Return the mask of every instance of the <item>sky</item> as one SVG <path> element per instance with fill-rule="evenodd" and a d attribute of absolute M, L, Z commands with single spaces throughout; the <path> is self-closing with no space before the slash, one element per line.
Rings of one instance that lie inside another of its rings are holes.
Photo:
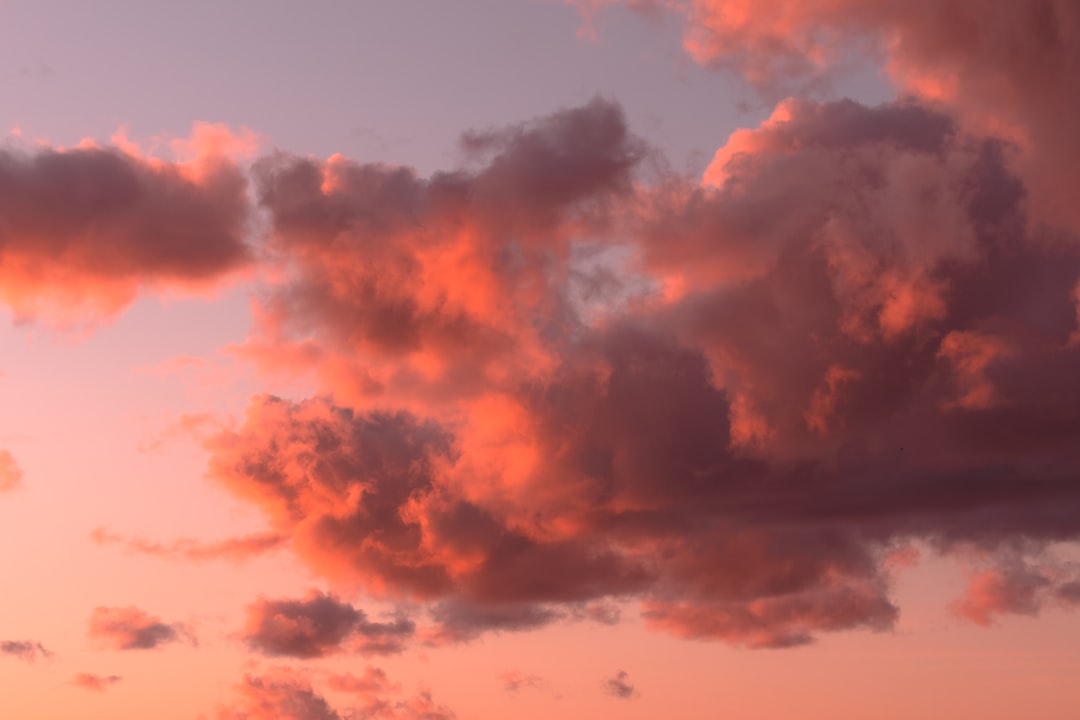
<path fill-rule="evenodd" d="M 1080 7 L 1070 0 L 516 0 L 174 3 L 0 0 L 0 646 L 0 717 L 67 720 L 459 720 L 575 718 L 1072 718 L 1080 699 L 1080 308 L 1080 95 Z"/>

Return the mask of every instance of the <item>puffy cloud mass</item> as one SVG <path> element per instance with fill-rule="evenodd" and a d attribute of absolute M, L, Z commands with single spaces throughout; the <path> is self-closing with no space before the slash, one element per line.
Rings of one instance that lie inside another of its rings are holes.
<path fill-rule="evenodd" d="M 0 149 L 0 301 L 22 317 L 46 316 L 62 323 L 113 313 L 130 303 L 140 289 L 200 289 L 247 264 L 252 257 L 246 241 L 248 210 L 245 175 L 225 153 L 225 130 L 212 126 L 199 126 L 190 144 L 194 156 L 186 162 L 172 162 L 142 157 L 132 149 L 85 144 L 75 148 Z"/>
<path fill-rule="evenodd" d="M 148 614 L 144 611 L 134 607 L 98 607 L 93 610 L 89 622 L 89 637 L 103 647 L 116 650 L 143 650 L 156 648 L 166 644 L 181 641 L 195 642 L 194 634 L 187 626 L 177 623 L 170 624 Z"/>
<path fill-rule="evenodd" d="M 602 100 L 506 131 L 465 136 L 473 167 L 421 181 L 407 169 L 275 156 L 257 170 L 260 201 L 273 217 L 272 247 L 283 267 L 267 291 L 267 311 L 247 349 L 273 367 L 314 370 L 331 395 L 299 401 L 257 397 L 242 424 L 210 440 L 212 475 L 233 492 L 256 503 L 311 567 L 341 586 L 428 603 L 436 641 L 468 639 L 481 631 L 535 628 L 561 618 L 603 618 L 611 600 L 637 598 L 650 625 L 681 636 L 717 638 L 757 648 L 809 643 L 819 631 L 891 628 L 899 614 L 890 594 L 895 552 L 918 539 L 946 552 L 962 547 L 992 556 L 1019 539 L 1036 548 L 1080 535 L 1078 333 L 1080 246 L 1066 230 L 1030 222 L 1031 191 L 1004 140 L 973 131 L 954 115 L 913 99 L 870 108 L 854 102 L 785 101 L 761 127 L 732 134 L 701 182 L 673 176 L 646 185 L 638 167 L 645 154 L 615 106 Z M 992 607 L 1023 612 L 1032 607 L 1018 598 Z"/>
<path fill-rule="evenodd" d="M 405 618 L 383 623 L 369 621 L 364 612 L 333 596 L 313 591 L 304 600 L 270 600 L 261 598 L 247 608 L 247 623 L 243 636 L 250 647 L 266 655 L 302 658 L 313 658 L 348 650 L 366 654 L 386 654 L 400 652 L 415 630 L 414 624 Z"/>

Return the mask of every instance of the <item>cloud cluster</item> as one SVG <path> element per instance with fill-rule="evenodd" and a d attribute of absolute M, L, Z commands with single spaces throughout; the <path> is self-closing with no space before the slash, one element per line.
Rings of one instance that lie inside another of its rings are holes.
<path fill-rule="evenodd" d="M 178 623 L 167 623 L 135 607 L 97 607 L 92 612 L 89 621 L 89 637 L 101 647 L 114 650 L 142 650 L 153 649 L 170 643 L 185 641 L 195 645 L 195 636 L 188 626 Z"/>

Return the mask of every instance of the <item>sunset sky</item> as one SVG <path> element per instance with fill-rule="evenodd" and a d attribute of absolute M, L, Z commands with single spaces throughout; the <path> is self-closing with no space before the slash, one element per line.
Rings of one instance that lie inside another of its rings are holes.
<path fill-rule="evenodd" d="M 1080 5 L 1074 0 L 365 0 L 353 2 L 0 0 L 0 718 L 18 720 L 592 720 L 750 720 L 1073 719 L 1080 704 L 1080 132 Z"/>

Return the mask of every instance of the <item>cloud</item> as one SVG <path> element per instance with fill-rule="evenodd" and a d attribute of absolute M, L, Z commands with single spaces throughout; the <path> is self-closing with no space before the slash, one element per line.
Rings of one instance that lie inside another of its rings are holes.
<path fill-rule="evenodd" d="M 424 179 L 405 167 L 355 163 L 337 155 L 324 162 L 281 154 L 262 159 L 253 168 L 260 206 L 273 221 L 269 248 L 279 260 L 281 282 L 272 283 L 257 310 L 258 332 L 245 344 L 245 352 L 266 367 L 284 369 L 313 368 L 338 387 L 339 395 L 369 398 L 422 392 L 431 398 L 464 395 L 551 359 L 542 339 L 565 310 L 547 288 L 569 271 L 566 262 L 572 235 L 601 232 L 614 221 L 617 206 L 633 192 L 633 176 L 647 150 L 628 130 L 619 106 L 598 98 L 583 107 L 566 110 L 519 127 L 464 134 L 461 143 L 467 166 Z"/>
<path fill-rule="evenodd" d="M 14 490 L 20 486 L 23 478 L 23 473 L 9 451 L 0 448 L 0 493 Z"/>
<path fill-rule="evenodd" d="M 22 319 L 42 316 L 61 324 L 110 316 L 129 304 L 140 290 L 198 290 L 208 288 L 250 263 L 253 257 L 246 240 L 248 218 L 247 181 L 240 169 L 217 145 L 203 143 L 209 127 L 196 128 L 192 159 L 178 163 L 140 156 L 128 143 L 115 148 L 85 144 L 75 148 L 0 148 L 0 215 L 6 219 L 0 242 L 0 299 Z"/>
<path fill-rule="evenodd" d="M 186 641 L 195 644 L 195 638 L 190 628 L 180 623 L 168 624 L 135 607 L 98 607 L 93 610 L 89 622 L 89 637 L 102 647 L 115 650 L 143 650 L 156 648 L 173 642 Z"/>
<path fill-rule="evenodd" d="M 1071 201 L 1080 186 L 1080 171 L 1071 160 L 1080 150 L 1080 141 L 1072 130 L 1080 121 L 1080 100 L 1070 91 L 1080 68 L 1080 11 L 1072 0 L 1043 0 L 1017 3 L 1010 0 L 869 0 L 694 0 L 666 4 L 685 19 L 685 48 L 699 63 L 736 71 L 773 97 L 805 88 L 839 70 L 878 56 L 898 89 L 953 110 L 975 132 L 987 132 L 1016 141 L 1020 149 L 1018 165 L 1033 191 L 1030 200 L 1035 217 L 1065 224 L 1074 231 L 1080 230 L 1080 215 Z"/>
<path fill-rule="evenodd" d="M 330 689 L 338 692 L 365 695 L 399 691 L 401 687 L 400 683 L 392 683 L 382 668 L 367 666 L 362 675 L 356 676 L 350 673 L 338 674 L 331 674 L 327 679 L 327 685 Z"/>
<path fill-rule="evenodd" d="M 339 710 L 333 708 L 303 674 L 280 668 L 262 675 L 247 675 L 235 689 L 238 700 L 233 704 L 219 707 L 216 720 L 278 720 L 285 717 L 291 720 L 341 720 L 345 718 L 363 718 L 367 720 L 453 720 L 456 716 L 451 710 L 434 702 L 430 694 L 423 692 L 408 700 L 390 701 L 375 695 L 367 695 L 361 699 L 362 705 Z"/>
<path fill-rule="evenodd" d="M 0 641 L 0 655 L 8 655 L 27 662 L 34 662 L 40 658 L 48 659 L 52 657 L 53 653 L 45 648 L 40 642 L 28 641 Z"/>
<path fill-rule="evenodd" d="M 991 624 L 993 615 L 1005 613 L 1035 615 L 1039 606 L 1037 597 L 1040 590 L 1049 584 L 1049 580 L 1041 574 L 1022 568 L 1011 568 L 1007 570 L 996 569 L 984 571 L 973 578 L 964 596 L 955 607 L 957 612 L 976 623 L 985 626 Z"/>
<path fill-rule="evenodd" d="M 498 675 L 499 679 L 502 683 L 505 690 L 509 692 L 517 692 L 525 688 L 538 689 L 542 690 L 547 688 L 547 683 L 543 678 L 537 675 L 528 674 L 518 671 L 507 671 Z"/>
<path fill-rule="evenodd" d="M 71 684 L 84 689 L 99 692 L 103 692 L 109 687 L 122 681 L 122 677 L 115 675 L 104 676 L 88 673 L 82 673 L 80 672 L 72 679 Z"/>
<path fill-rule="evenodd" d="M 613 677 L 609 678 L 604 681 L 604 691 L 609 694 L 617 698 L 628 700 L 633 698 L 638 695 L 634 685 L 630 682 L 628 673 L 619 669 Z"/>
<path fill-rule="evenodd" d="M 900 614 L 891 594 L 898 552 L 920 540 L 947 554 L 973 547 L 990 555 L 1022 538 L 1035 548 L 1080 537 L 1077 484 L 1080 383 L 1076 380 L 1080 244 L 1061 230 L 1030 223 L 1030 191 L 1006 141 L 976 133 L 938 106 L 908 99 L 869 108 L 856 102 L 786 101 L 757 128 L 738 131 L 718 152 L 703 181 L 668 175 L 646 185 L 634 168 L 640 143 L 627 133 L 617 109 L 601 101 L 524 126 L 465 137 L 474 168 L 421 181 L 407 169 L 277 158 L 258 172 L 263 205 L 275 214 L 274 247 L 288 267 L 268 293 L 274 322 L 257 327 L 253 341 L 313 370 L 327 394 L 300 401 L 258 395 L 241 423 L 207 440 L 211 476 L 232 493 L 257 505 L 305 563 L 336 586 L 423 604 L 435 626 L 419 630 L 428 643 L 467 641 L 484 632 L 531 630 L 556 621 L 613 617 L 593 610 L 635 599 L 650 626 L 682 637 L 711 638 L 756 648 L 793 647 L 841 630 L 889 631 Z M 361 318 L 385 292 L 395 299 L 385 328 L 408 331 L 404 340 Z M 461 260 L 459 280 L 436 273 Z M 589 158 L 566 159 L 591 142 Z"/>
<path fill-rule="evenodd" d="M 314 658 L 344 651 L 351 651 L 363 654 L 387 654 L 400 652 L 414 633 L 415 627 L 411 621 L 404 619 L 383 623 L 369 621 L 365 613 L 331 595 L 313 591 L 304 600 L 270 600 L 261 598 L 247 608 L 247 621 L 243 637 L 251 648 L 266 655 L 300 658 Z"/>
<path fill-rule="evenodd" d="M 181 559 L 196 562 L 224 559 L 236 563 L 243 562 L 257 556 L 280 549 L 287 541 L 288 537 L 275 533 L 257 533 L 208 543 L 189 538 L 182 538 L 167 544 L 156 543 L 139 538 L 130 538 L 110 533 L 102 528 L 97 528 L 91 532 L 90 537 L 95 543 L 103 545 L 110 544 L 120 545 L 135 553 L 170 559 Z"/>

